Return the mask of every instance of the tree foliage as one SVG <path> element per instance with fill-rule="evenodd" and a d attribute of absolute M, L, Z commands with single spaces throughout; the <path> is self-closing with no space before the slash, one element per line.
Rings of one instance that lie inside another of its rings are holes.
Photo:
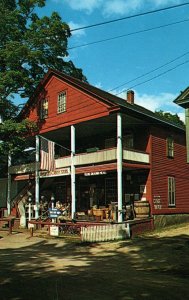
<path fill-rule="evenodd" d="M 75 67 L 72 61 L 64 61 L 68 55 L 67 47 L 68 43 L 68 39 L 71 35 L 69 26 L 61 20 L 61 17 L 54 11 L 50 17 L 45 16 L 40 18 L 36 12 L 36 8 L 45 6 L 45 0 L 0 0 L 0 26 L 1 30 L 0 57 L 0 90 L 1 98 L 7 100 L 8 97 L 14 93 L 19 93 L 23 97 L 29 97 L 32 93 L 36 86 L 49 68 L 53 68 L 78 78 L 82 80 L 86 80 L 82 73 L 82 70 Z"/>
<path fill-rule="evenodd" d="M 19 142 L 20 136 L 23 137 L 22 126 L 15 122 L 15 118 L 20 109 L 14 105 L 12 98 L 14 94 L 18 94 L 22 97 L 30 97 L 37 85 L 49 68 L 53 68 L 78 78 L 82 80 L 87 81 L 81 69 L 75 67 L 72 61 L 67 59 L 68 55 L 67 47 L 68 45 L 68 39 L 71 35 L 69 26 L 62 20 L 58 13 L 54 12 L 49 16 L 39 17 L 36 11 L 45 6 L 45 0 L 0 0 L 0 88 L 0 115 L 2 115 L 4 121 L 9 120 L 9 122 L 0 127 L 0 141 L 5 140 L 9 135 L 9 129 L 12 133 L 15 129 L 15 141 Z M 14 120 L 12 125 L 10 119 Z M 16 146 L 15 142 L 11 146 Z M 3 148 L 7 150 L 7 145 Z M 23 123 L 23 126 L 27 124 Z"/>
<path fill-rule="evenodd" d="M 172 114 L 168 112 L 165 112 L 161 110 L 159 111 L 155 111 L 155 114 L 162 118 L 163 119 L 167 121 L 169 121 L 177 125 L 184 126 L 184 122 L 179 118 L 178 114 Z"/>

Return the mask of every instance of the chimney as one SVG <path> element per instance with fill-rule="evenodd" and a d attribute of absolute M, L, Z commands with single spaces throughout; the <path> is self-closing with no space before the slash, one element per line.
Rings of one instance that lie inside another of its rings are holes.
<path fill-rule="evenodd" d="M 128 92 L 127 90 L 127 97 L 126 101 L 131 104 L 134 104 L 134 91 L 133 90 L 129 90 Z"/>

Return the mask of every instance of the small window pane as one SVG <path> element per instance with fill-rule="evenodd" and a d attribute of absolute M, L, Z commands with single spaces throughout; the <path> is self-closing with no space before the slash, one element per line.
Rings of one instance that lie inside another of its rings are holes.
<path fill-rule="evenodd" d="M 66 110 L 66 92 L 63 92 L 58 95 L 58 99 L 57 112 L 60 113 L 67 111 Z"/>
<path fill-rule="evenodd" d="M 123 137 L 123 149 L 127 149 L 128 148 L 133 149 L 134 145 L 134 141 L 133 136 L 132 134 L 128 134 L 124 136 Z"/>
<path fill-rule="evenodd" d="M 41 119 L 44 119 L 48 117 L 48 100 L 47 99 L 43 99 L 41 103 L 41 115 L 40 113 Z"/>
<path fill-rule="evenodd" d="M 170 157 L 174 157 L 174 141 L 172 137 L 168 137 L 167 140 L 167 156 Z"/>
<path fill-rule="evenodd" d="M 175 206 L 176 202 L 175 204 L 175 178 L 173 177 L 168 177 L 168 202 L 169 206 Z"/>

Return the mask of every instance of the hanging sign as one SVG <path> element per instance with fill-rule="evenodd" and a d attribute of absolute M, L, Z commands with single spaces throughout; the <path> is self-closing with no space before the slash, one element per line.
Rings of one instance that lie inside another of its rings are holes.
<path fill-rule="evenodd" d="M 107 174 L 107 172 L 103 171 L 98 171 L 96 172 L 90 172 L 84 173 L 84 176 L 90 176 L 103 175 Z"/>
<path fill-rule="evenodd" d="M 53 171 L 40 171 L 39 176 L 41 177 L 39 178 L 54 177 L 63 176 L 70 175 L 70 168 L 63 168 L 61 169 L 57 169 Z"/>
<path fill-rule="evenodd" d="M 56 208 L 51 208 L 47 209 L 49 210 L 49 217 L 52 218 L 56 218 L 62 214 L 62 211 Z"/>

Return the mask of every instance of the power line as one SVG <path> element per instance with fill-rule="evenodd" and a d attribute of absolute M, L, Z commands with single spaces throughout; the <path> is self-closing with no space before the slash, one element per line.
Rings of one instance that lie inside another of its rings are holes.
<path fill-rule="evenodd" d="M 104 25 L 120 21 L 124 20 L 138 17 L 150 14 L 152 14 L 163 11 L 172 9 L 177 8 L 184 6 L 189 5 L 189 2 L 185 2 L 187 3 L 184 3 L 176 5 L 163 8 L 154 10 L 141 13 L 124 17 L 108 21 L 97 23 L 81 27 L 80 27 L 73 29 L 69 30 L 72 32 L 84 29 L 86 29 L 90 28 Z"/>
<path fill-rule="evenodd" d="M 143 84 L 153 80 L 154 79 L 155 79 L 175 69 L 187 63 L 189 63 L 189 60 L 188 60 L 184 62 L 179 64 L 178 65 L 163 72 L 151 78 L 140 83 L 136 84 L 132 86 L 127 89 L 124 90 L 120 92 L 115 94 L 116 95 L 122 94 L 121 93 L 129 90 L 135 88 L 135 87 Z"/>
<path fill-rule="evenodd" d="M 185 53 L 166 63 L 156 68 L 141 75 L 133 79 L 123 83 L 124 84 L 121 84 L 110 90 L 107 92 L 110 92 L 119 88 L 127 84 L 137 80 L 154 72 L 170 64 L 183 57 L 189 54 L 189 51 Z"/>
<path fill-rule="evenodd" d="M 189 19 L 185 19 L 180 21 L 179 21 L 162 25 L 155 27 L 149 28 L 142 30 L 129 33 L 122 35 L 117 36 L 104 39 L 87 43 L 79 45 L 73 46 L 74 47 L 69 47 L 68 50 L 72 50 L 78 48 L 87 46 L 100 43 L 105 42 L 116 39 L 137 34 L 146 32 L 150 31 L 167 27 L 178 24 L 182 23 L 187 22 L 189 21 Z"/>

